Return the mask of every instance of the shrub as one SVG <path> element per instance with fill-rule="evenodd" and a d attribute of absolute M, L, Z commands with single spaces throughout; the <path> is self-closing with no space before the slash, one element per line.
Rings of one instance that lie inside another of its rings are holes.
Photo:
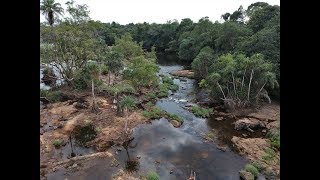
<path fill-rule="evenodd" d="M 169 90 L 167 84 L 159 84 L 158 89 L 159 87 L 159 93 L 158 91 L 157 95 L 159 98 L 166 97 L 169 95 L 168 90 Z"/>
<path fill-rule="evenodd" d="M 280 130 L 279 128 L 275 128 L 273 129 L 272 129 L 268 132 L 267 137 L 270 139 L 271 143 L 271 147 L 277 150 L 280 150 Z"/>
<path fill-rule="evenodd" d="M 51 102 L 57 102 L 61 100 L 61 93 L 60 91 L 44 90 L 40 89 L 40 97 L 45 97 Z"/>
<path fill-rule="evenodd" d="M 180 87 L 176 84 L 173 84 L 168 87 L 171 91 L 173 91 L 174 92 L 178 90 L 179 88 Z"/>
<path fill-rule="evenodd" d="M 149 102 L 145 104 L 146 109 L 150 109 L 155 105 L 153 103 L 149 101 Z"/>
<path fill-rule="evenodd" d="M 171 77 L 167 76 L 163 76 L 165 77 L 162 77 L 162 82 L 165 84 L 169 84 L 170 85 L 174 84 L 174 83 Z"/>
<path fill-rule="evenodd" d="M 257 177 L 259 173 L 258 169 L 254 166 L 250 164 L 247 164 L 245 167 L 245 171 L 249 172 L 255 176 L 253 177 Z"/>
<path fill-rule="evenodd" d="M 191 108 L 193 114 L 197 117 L 200 117 L 205 118 L 210 116 L 211 109 L 208 109 L 197 106 L 192 106 L 192 110 Z"/>
<path fill-rule="evenodd" d="M 205 79 L 202 79 L 198 84 L 200 88 L 204 88 L 208 87 L 208 85 Z"/>
<path fill-rule="evenodd" d="M 245 171 L 246 170 L 241 170 L 239 173 L 241 178 L 242 177 L 243 179 L 250 180 L 254 180 L 254 175 L 249 172 Z"/>
<path fill-rule="evenodd" d="M 149 119 L 161 119 L 159 118 L 163 117 L 164 113 L 164 111 L 163 111 L 158 107 L 153 107 L 148 111 L 143 111 L 143 116 L 144 116 Z"/>
<path fill-rule="evenodd" d="M 153 100 L 157 98 L 156 94 L 152 93 L 154 92 L 150 92 L 146 94 L 146 98 L 149 100 Z"/>
<path fill-rule="evenodd" d="M 101 64 L 103 65 L 100 65 L 100 70 L 101 74 L 106 75 L 107 74 L 109 70 L 108 71 L 108 66 L 104 65 L 106 64 Z"/>
<path fill-rule="evenodd" d="M 158 174 L 156 172 L 152 171 L 148 173 L 147 176 L 147 180 L 160 180 L 160 178 Z"/>
<path fill-rule="evenodd" d="M 264 169 L 264 168 L 261 163 L 258 162 L 258 161 L 254 161 L 250 164 L 253 166 L 260 172 Z"/>
<path fill-rule="evenodd" d="M 59 148 L 64 144 L 64 140 L 62 139 L 55 139 L 53 142 L 53 144 L 55 148 Z"/>

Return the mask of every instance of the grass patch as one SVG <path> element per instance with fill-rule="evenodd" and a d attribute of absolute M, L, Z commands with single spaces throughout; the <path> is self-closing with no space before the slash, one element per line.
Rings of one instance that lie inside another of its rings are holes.
<path fill-rule="evenodd" d="M 276 154 L 274 150 L 270 148 L 266 148 L 265 151 L 266 155 L 265 155 L 261 158 L 267 161 L 272 161 L 276 155 Z"/>
<path fill-rule="evenodd" d="M 56 102 L 61 101 L 61 92 L 59 91 L 46 90 L 40 89 L 40 97 L 45 97 L 51 102 Z"/>
<path fill-rule="evenodd" d="M 197 117 L 199 117 L 206 118 L 210 116 L 210 111 L 211 113 L 212 109 L 208 109 L 197 106 L 192 106 L 191 110 L 193 114 Z"/>
<path fill-rule="evenodd" d="M 171 122 L 171 120 L 175 120 L 181 123 L 183 123 L 183 119 L 178 116 L 179 115 L 174 114 L 166 113 L 166 118 L 170 120 Z"/>
<path fill-rule="evenodd" d="M 254 175 L 249 172 L 245 171 L 246 170 L 242 170 L 239 172 L 240 176 L 241 177 L 247 180 L 254 180 Z"/>
<path fill-rule="evenodd" d="M 250 164 L 253 166 L 260 172 L 264 170 L 264 168 L 261 163 L 258 162 L 258 161 L 254 161 Z"/>
<path fill-rule="evenodd" d="M 268 132 L 267 136 L 270 140 L 271 142 L 271 146 L 273 149 L 280 150 L 280 129 L 278 128 L 274 128 L 272 129 Z"/>
<path fill-rule="evenodd" d="M 245 171 L 249 172 L 253 175 L 255 176 L 253 177 L 257 177 L 259 173 L 258 169 L 254 166 L 251 164 L 247 164 L 245 167 Z"/>
<path fill-rule="evenodd" d="M 159 87 L 159 93 L 158 91 L 157 95 L 159 98 L 166 97 L 169 95 L 168 91 L 169 91 L 167 84 L 159 84 L 158 89 Z"/>
<path fill-rule="evenodd" d="M 165 115 L 165 112 L 163 111 L 158 107 L 154 107 L 156 106 L 153 107 L 149 110 L 145 111 L 144 110 L 142 114 L 144 114 L 142 115 L 149 119 L 159 119 Z"/>
<path fill-rule="evenodd" d="M 162 77 L 162 82 L 165 84 L 169 84 L 170 85 L 174 84 L 174 83 L 171 77 L 167 76 L 163 76 L 165 77 Z"/>
<path fill-rule="evenodd" d="M 54 145 L 54 147 L 58 149 L 59 148 L 64 144 L 64 140 L 62 139 L 55 139 L 52 144 Z"/>
<path fill-rule="evenodd" d="M 145 97 L 146 97 L 148 101 L 153 100 L 154 100 L 158 97 L 157 96 L 155 93 L 151 92 L 150 92 L 148 93 L 147 93 Z"/>
<path fill-rule="evenodd" d="M 147 180 L 160 180 L 160 179 L 159 175 L 155 172 L 154 171 L 150 171 L 147 175 Z"/>

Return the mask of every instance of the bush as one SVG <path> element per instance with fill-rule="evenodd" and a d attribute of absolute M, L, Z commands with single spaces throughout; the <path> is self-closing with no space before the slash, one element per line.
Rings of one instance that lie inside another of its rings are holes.
<path fill-rule="evenodd" d="M 120 84 L 116 84 L 112 86 L 105 86 L 99 91 L 105 91 L 109 94 L 113 96 L 115 96 L 117 94 L 124 94 L 122 93 L 129 94 L 135 94 L 136 92 L 135 88 L 130 84 L 126 83 L 118 83 Z"/>
<path fill-rule="evenodd" d="M 254 175 L 249 172 L 245 171 L 246 170 L 242 170 L 238 173 L 241 175 L 239 176 L 243 178 L 241 179 L 250 180 L 254 180 Z"/>
<path fill-rule="evenodd" d="M 159 119 L 164 116 L 165 113 L 158 107 L 154 107 L 156 106 L 152 107 L 149 111 L 143 111 L 143 116 L 144 116 L 149 119 Z"/>
<path fill-rule="evenodd" d="M 254 161 L 250 164 L 253 166 L 260 172 L 265 168 L 261 165 L 262 164 L 256 161 Z"/>
<path fill-rule="evenodd" d="M 271 143 L 271 147 L 277 150 L 280 150 L 280 129 L 276 128 L 275 128 L 273 129 L 272 129 L 268 132 L 267 137 L 270 139 Z"/>
<path fill-rule="evenodd" d="M 150 92 L 146 94 L 146 98 L 149 100 L 153 100 L 157 98 L 156 94 L 152 93 L 154 92 Z"/>
<path fill-rule="evenodd" d="M 250 164 L 247 164 L 245 167 L 245 171 L 249 172 L 255 176 L 253 177 L 257 177 L 259 173 L 258 169 L 254 166 Z"/>
<path fill-rule="evenodd" d="M 150 109 L 155 105 L 153 103 L 149 101 L 149 102 L 145 104 L 146 109 Z"/>
<path fill-rule="evenodd" d="M 167 84 L 159 84 L 158 89 L 159 87 L 159 93 L 158 91 L 157 95 L 159 98 L 166 97 L 169 95 L 168 90 L 169 90 Z"/>
<path fill-rule="evenodd" d="M 179 88 L 180 87 L 176 84 L 173 84 L 168 87 L 172 92 L 173 92 L 177 91 Z"/>
<path fill-rule="evenodd" d="M 56 102 L 61 101 L 61 92 L 59 91 L 46 90 L 40 89 L 40 97 L 45 97 L 51 102 Z"/>
<path fill-rule="evenodd" d="M 202 79 L 198 84 L 200 88 L 204 88 L 208 87 L 208 85 L 205 79 Z"/>
<path fill-rule="evenodd" d="M 147 176 L 147 180 L 160 180 L 160 178 L 158 174 L 156 172 L 152 171 L 148 173 Z"/>
<path fill-rule="evenodd" d="M 109 70 L 108 71 L 108 66 L 104 65 L 106 64 L 101 64 L 103 65 L 100 65 L 100 70 L 101 74 L 106 75 L 107 74 Z"/>
<path fill-rule="evenodd" d="M 59 148 L 64 144 L 64 140 L 62 139 L 57 139 L 53 141 L 53 144 L 55 148 Z"/>
<path fill-rule="evenodd" d="M 165 76 L 162 78 L 162 82 L 165 84 L 169 84 L 170 85 L 174 84 L 174 83 L 171 77 L 167 76 Z"/>
<path fill-rule="evenodd" d="M 197 106 L 192 106 L 192 110 L 191 108 L 193 114 L 197 117 L 200 117 L 205 118 L 210 116 L 211 109 L 208 109 Z"/>

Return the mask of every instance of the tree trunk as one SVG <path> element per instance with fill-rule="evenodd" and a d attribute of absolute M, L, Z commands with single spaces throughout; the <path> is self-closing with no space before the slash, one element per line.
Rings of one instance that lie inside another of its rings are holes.
<path fill-rule="evenodd" d="M 235 97 L 238 97 L 236 91 L 235 81 L 233 72 L 232 71 L 233 84 L 234 91 L 235 95 Z"/>
<path fill-rule="evenodd" d="M 222 88 L 218 82 L 217 83 L 217 84 L 219 87 L 224 97 L 225 100 L 226 98 L 226 97 L 222 89 Z"/>
<path fill-rule="evenodd" d="M 125 124 L 125 132 L 127 135 L 127 130 L 128 116 L 128 110 L 129 109 L 125 108 L 126 119 Z"/>
<path fill-rule="evenodd" d="M 245 77 L 246 69 L 245 69 L 242 79 L 241 88 L 241 92 L 244 84 L 244 81 Z"/>
<path fill-rule="evenodd" d="M 262 90 L 266 84 L 266 82 L 265 82 L 256 95 L 257 98 L 259 94 Z"/>
<path fill-rule="evenodd" d="M 110 86 L 111 82 L 111 73 L 112 72 L 108 71 L 108 83 Z"/>
<path fill-rule="evenodd" d="M 96 104 L 95 96 L 94 91 L 94 82 L 92 78 L 92 99 L 93 97 L 92 110 L 93 112 L 97 112 L 98 110 Z"/>
<path fill-rule="evenodd" d="M 250 79 L 248 89 L 247 100 L 249 103 L 250 92 L 251 84 L 253 76 L 254 71 L 253 68 L 250 75 Z"/>

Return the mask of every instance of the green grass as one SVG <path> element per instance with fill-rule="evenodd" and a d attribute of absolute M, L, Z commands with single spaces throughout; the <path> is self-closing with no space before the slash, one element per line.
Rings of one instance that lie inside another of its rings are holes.
<path fill-rule="evenodd" d="M 264 168 L 261 163 L 258 162 L 258 161 L 254 161 L 250 164 L 253 166 L 260 172 L 264 170 Z"/>
<path fill-rule="evenodd" d="M 241 170 L 239 173 L 242 178 L 243 176 L 244 178 L 245 174 L 249 174 L 249 176 L 247 180 L 254 180 L 254 175 L 249 172 L 245 171 L 246 170 Z M 247 176 L 246 175 L 246 177 L 247 177 Z"/>
<path fill-rule="evenodd" d="M 149 100 L 154 100 L 158 97 L 157 96 L 155 93 L 151 92 L 150 92 L 146 94 L 146 98 Z"/>
<path fill-rule="evenodd" d="M 266 148 L 265 151 L 266 155 L 265 155 L 261 158 L 267 161 L 272 161 L 276 155 L 276 154 L 274 150 L 270 148 Z"/>
<path fill-rule="evenodd" d="M 55 139 L 52 144 L 53 144 L 55 148 L 59 148 L 64 144 L 64 140 L 62 139 Z"/>
<path fill-rule="evenodd" d="M 210 116 L 211 109 L 208 109 L 197 106 L 193 106 L 191 109 L 192 113 L 197 117 L 199 117 L 206 118 Z"/>
<path fill-rule="evenodd" d="M 163 76 L 165 77 L 162 77 L 162 82 L 165 84 L 173 85 L 174 83 L 171 77 L 167 76 Z"/>
<path fill-rule="evenodd" d="M 271 147 L 277 150 L 280 150 L 280 129 L 278 128 L 274 128 L 272 129 L 268 132 L 267 137 L 270 139 L 271 143 Z"/>
<path fill-rule="evenodd" d="M 245 167 L 245 171 L 249 172 L 253 175 L 255 176 L 253 177 L 257 177 L 259 173 L 258 169 L 254 166 L 250 164 L 247 164 Z"/>
<path fill-rule="evenodd" d="M 160 109 L 159 107 L 154 107 L 156 106 L 153 107 L 149 110 L 143 111 L 143 116 L 144 116 L 149 119 L 159 119 L 165 115 L 165 112 Z"/>
<path fill-rule="evenodd" d="M 183 119 L 178 116 L 179 115 L 174 114 L 166 113 L 166 118 L 170 120 L 171 122 L 171 120 L 175 120 L 179 122 L 183 123 Z"/>
<path fill-rule="evenodd" d="M 158 89 L 159 87 L 159 93 L 158 91 L 157 95 L 159 98 L 166 97 L 169 95 L 168 90 L 169 90 L 167 84 L 159 84 Z"/>
<path fill-rule="evenodd" d="M 40 97 L 45 97 L 51 102 L 57 102 L 61 100 L 61 92 L 59 91 L 46 90 L 40 89 Z"/>
<path fill-rule="evenodd" d="M 150 171 L 147 175 L 147 180 L 160 180 L 160 179 L 159 175 L 155 172 L 154 171 Z"/>

